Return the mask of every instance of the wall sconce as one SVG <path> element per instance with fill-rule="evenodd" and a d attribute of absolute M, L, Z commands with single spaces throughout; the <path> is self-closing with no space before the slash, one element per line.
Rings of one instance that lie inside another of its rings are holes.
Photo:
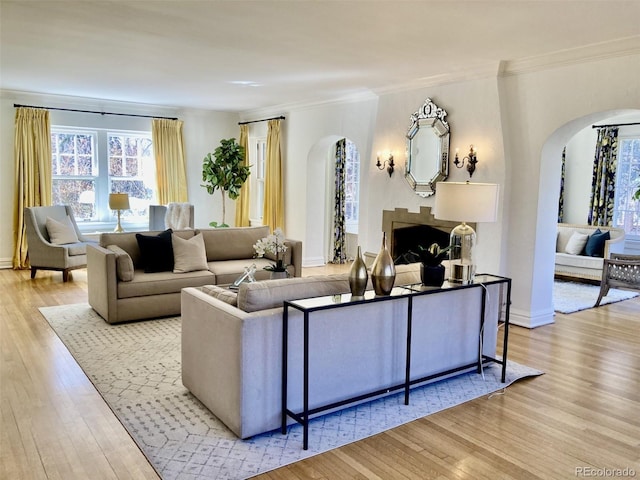
<path fill-rule="evenodd" d="M 395 167 L 394 160 L 392 152 L 389 152 L 389 154 L 388 159 L 383 161 L 382 163 L 380 159 L 381 155 L 381 152 L 378 152 L 376 167 L 380 170 L 386 169 L 390 177 L 392 176 Z"/>
<path fill-rule="evenodd" d="M 454 163 L 457 168 L 463 168 L 465 160 L 467 163 L 467 170 L 471 178 L 476 168 L 477 161 L 478 163 L 477 156 L 477 152 L 471 144 L 468 156 L 463 157 L 462 161 L 459 160 L 458 149 L 456 149 Z"/>

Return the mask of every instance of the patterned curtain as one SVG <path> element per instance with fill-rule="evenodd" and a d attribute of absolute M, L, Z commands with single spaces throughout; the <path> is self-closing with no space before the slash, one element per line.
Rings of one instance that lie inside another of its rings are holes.
<path fill-rule="evenodd" d="M 334 233 L 333 258 L 331 263 L 338 264 L 345 264 L 347 259 L 346 246 L 345 215 L 345 179 L 346 157 L 346 139 L 341 139 L 336 144 L 335 171 L 335 186 L 334 209 Z"/>
<path fill-rule="evenodd" d="M 186 173 L 186 163 L 183 138 L 183 122 L 178 120 L 162 119 L 152 119 L 152 133 L 154 154 L 156 163 L 156 171 L 158 195 L 158 204 L 167 205 L 172 202 L 183 203 L 188 201 Z"/>
<path fill-rule="evenodd" d="M 24 208 L 35 206 L 50 206 L 52 201 L 52 155 L 49 110 L 19 107 L 16 109 L 14 143 L 15 179 L 15 205 L 13 222 L 14 232 L 14 251 L 12 263 L 14 269 L 29 268 L 27 255 L 28 251 L 24 218 Z"/>
<path fill-rule="evenodd" d="M 566 155 L 566 145 L 562 152 L 561 174 L 560 189 L 559 199 L 558 214 L 558 223 L 563 223 L 564 219 L 564 196 L 565 192 L 564 189 L 565 177 Z"/>
<path fill-rule="evenodd" d="M 592 191 L 590 201 L 590 209 L 588 217 L 588 224 L 592 225 L 607 226 L 612 225 L 614 202 L 616 173 L 617 165 L 617 147 L 618 127 L 604 127 L 598 129 L 598 137 L 596 145 L 592 184 Z"/>

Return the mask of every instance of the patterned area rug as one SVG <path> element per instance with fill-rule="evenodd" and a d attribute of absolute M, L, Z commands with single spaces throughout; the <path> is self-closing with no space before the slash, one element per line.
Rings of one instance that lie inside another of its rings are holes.
<path fill-rule="evenodd" d="M 310 426 L 309 451 L 302 450 L 302 429 L 300 425 L 290 426 L 287 435 L 274 431 L 241 441 L 219 421 L 194 397 L 182 386 L 180 363 L 180 317 L 114 325 L 107 324 L 86 304 L 39 308 L 41 312 L 163 479 L 244 479 L 352 442 L 430 414 L 497 391 L 506 386 L 500 382 L 501 367 L 497 365 L 485 367 L 483 374 L 469 373 L 412 390 L 409 407 L 404 405 L 403 394 L 398 394 L 316 418 Z M 542 372 L 508 361 L 507 386 L 520 378 L 538 375 Z"/>
<path fill-rule="evenodd" d="M 583 283 L 557 280 L 554 283 L 553 296 L 554 310 L 561 313 L 571 313 L 587 309 L 594 307 L 600 292 L 600 286 Z M 616 289 L 610 289 L 608 293 L 601 301 L 601 305 L 619 302 L 625 300 L 639 296 L 638 292 Z"/>

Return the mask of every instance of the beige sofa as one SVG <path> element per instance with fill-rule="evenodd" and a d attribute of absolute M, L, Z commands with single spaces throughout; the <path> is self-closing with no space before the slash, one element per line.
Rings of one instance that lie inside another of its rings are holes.
<path fill-rule="evenodd" d="M 610 253 L 623 253 L 625 233 L 622 229 L 610 227 L 559 223 L 557 227 L 557 235 L 555 259 L 555 276 L 569 277 L 601 281 L 604 258 L 610 258 Z M 602 256 L 591 256 L 586 254 L 584 249 L 579 253 L 567 253 L 574 232 L 591 237 L 599 228 L 601 232 L 609 232 L 610 240 L 605 240 Z"/>
<path fill-rule="evenodd" d="M 269 227 L 257 227 L 181 230 L 173 233 L 183 239 L 190 239 L 202 232 L 206 253 L 206 264 L 203 269 L 181 273 L 170 271 L 145 273 L 142 263 L 142 256 L 135 232 L 101 234 L 98 246 L 87 247 L 88 303 L 109 323 L 146 319 L 180 314 L 180 292 L 182 288 L 212 284 L 225 285 L 233 283 L 244 271 L 245 267 L 256 264 L 256 280 L 269 278 L 270 272 L 263 269 L 274 262 L 268 258 L 253 258 L 254 252 L 253 246 L 259 239 L 269 235 Z M 299 277 L 302 272 L 302 242 L 286 239 L 287 249 L 284 260 L 288 267 L 289 275 Z M 161 232 L 137 232 L 146 235 L 155 236 Z"/>
<path fill-rule="evenodd" d="M 214 286 L 182 289 L 182 382 L 210 411 L 241 439 L 279 428 L 281 424 L 282 374 L 282 325 L 283 301 L 316 296 L 333 295 L 349 292 L 348 276 L 344 274 L 274 280 L 243 285 L 237 294 Z M 325 310 L 310 315 L 310 408 L 403 383 L 405 373 L 407 300 L 405 298 Z M 467 288 L 441 294 L 416 297 L 413 301 L 413 328 L 412 380 L 476 362 L 478 356 L 478 335 L 482 288 Z M 302 408 L 302 313 L 289 309 L 288 406 L 296 412 Z M 499 304 L 503 299 L 497 285 L 488 285 L 486 319 L 482 353 L 495 357 Z M 396 285 L 420 282 L 419 264 L 397 266 Z"/>

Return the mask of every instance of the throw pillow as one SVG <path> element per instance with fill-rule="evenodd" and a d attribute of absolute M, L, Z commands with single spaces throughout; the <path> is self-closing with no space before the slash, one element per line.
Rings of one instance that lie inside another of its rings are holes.
<path fill-rule="evenodd" d="M 237 293 L 221 287 L 214 285 L 207 285 L 200 287 L 201 291 L 217 299 L 229 304 L 233 306 L 237 306 Z"/>
<path fill-rule="evenodd" d="M 124 250 L 120 247 L 116 245 L 108 245 L 106 248 L 114 253 L 116 257 L 116 272 L 119 280 L 126 282 L 133 280 L 134 276 L 134 267 L 133 262 L 129 254 Z"/>
<path fill-rule="evenodd" d="M 173 273 L 184 273 L 193 271 L 206 270 L 208 269 L 204 239 L 201 232 L 189 239 L 184 239 L 174 234 L 172 236 L 172 243 L 174 258 L 174 262 Z"/>
<path fill-rule="evenodd" d="M 77 235 L 70 217 L 67 215 L 64 220 L 60 221 L 55 220 L 49 217 L 46 218 L 45 224 L 51 243 L 59 245 L 79 242 Z"/>
<path fill-rule="evenodd" d="M 608 231 L 603 232 L 598 228 L 589 238 L 586 244 L 585 249 L 585 254 L 589 256 L 596 257 L 604 257 L 605 242 L 610 239 L 610 232 Z"/>
<path fill-rule="evenodd" d="M 566 253 L 576 255 L 580 255 L 583 251 L 587 242 L 589 235 L 581 233 L 576 231 L 571 236 L 567 244 L 565 251 Z"/>
<path fill-rule="evenodd" d="M 172 229 L 168 229 L 155 236 L 151 235 L 136 234 L 136 237 L 140 251 L 142 263 L 145 273 L 150 273 L 168 271 L 172 271 L 174 266 L 174 261 L 171 235 L 172 237 Z"/>

